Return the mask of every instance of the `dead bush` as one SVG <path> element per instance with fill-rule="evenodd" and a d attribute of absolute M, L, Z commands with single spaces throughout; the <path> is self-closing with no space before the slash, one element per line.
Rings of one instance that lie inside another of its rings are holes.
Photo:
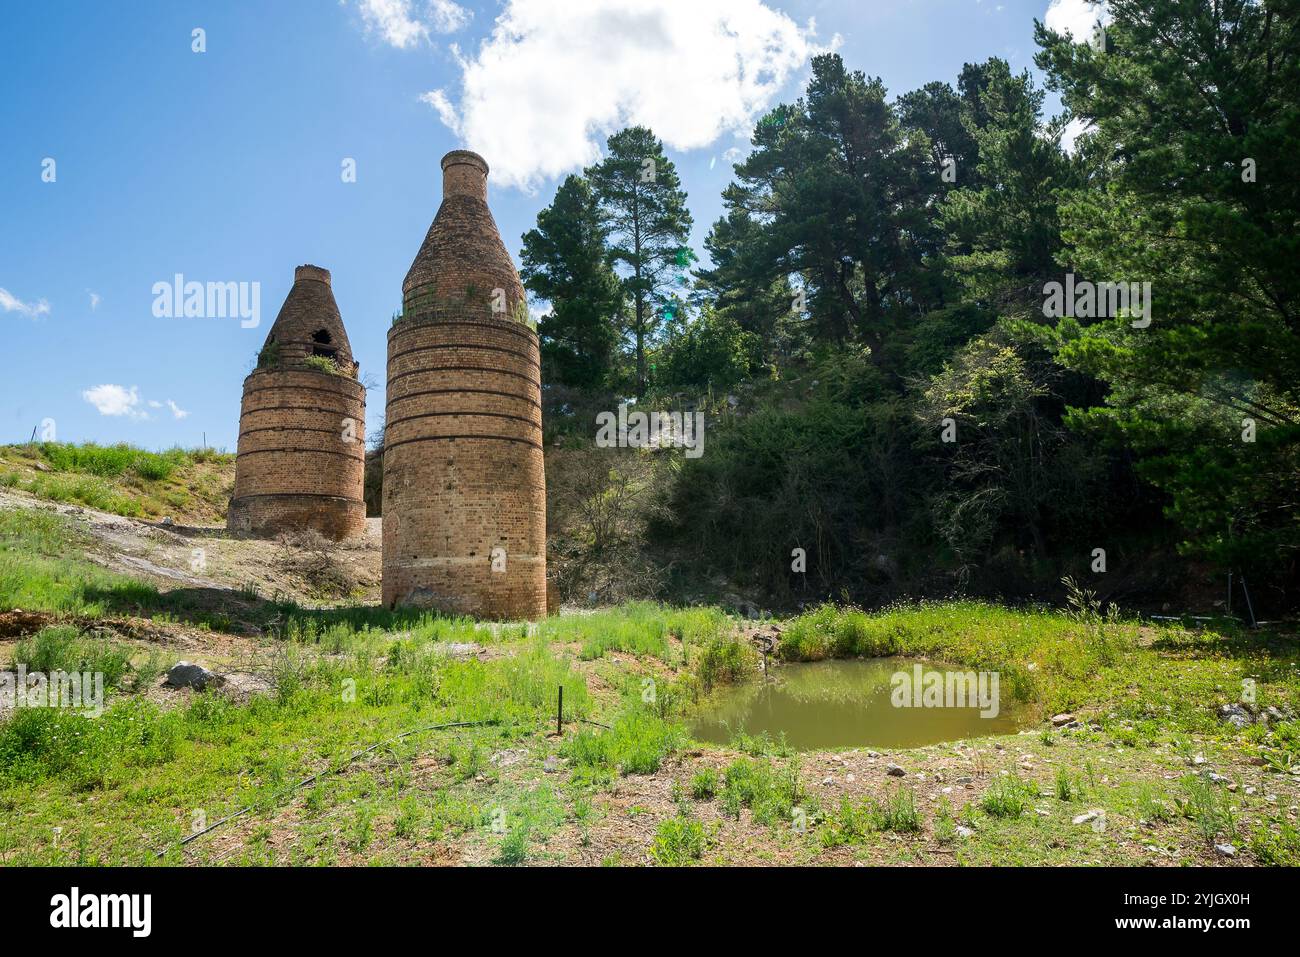
<path fill-rule="evenodd" d="M 548 572 L 564 603 L 602 604 L 656 596 L 663 587 L 663 568 L 643 549 L 644 528 L 657 506 L 656 486 L 671 466 L 669 456 L 639 450 L 603 449 L 587 446 L 547 449 L 548 535 Z"/>
<path fill-rule="evenodd" d="M 339 558 L 340 546 L 313 530 L 300 530 L 280 534 L 277 538 L 276 564 L 280 571 L 301 580 L 310 592 L 322 597 L 341 598 L 350 596 L 358 589 L 360 582 L 350 565 Z"/>

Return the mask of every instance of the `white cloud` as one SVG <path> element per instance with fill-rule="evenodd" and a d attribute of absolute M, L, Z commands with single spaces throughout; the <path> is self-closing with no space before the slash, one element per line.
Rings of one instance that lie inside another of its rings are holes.
<path fill-rule="evenodd" d="M 1110 16 L 1103 3 L 1089 0 L 1051 0 L 1044 17 L 1044 25 L 1055 32 L 1068 35 L 1077 43 L 1087 42 L 1092 36 L 1095 25 L 1099 22 L 1105 23 L 1110 21 Z"/>
<path fill-rule="evenodd" d="M 427 39 L 431 31 L 438 33 L 452 33 L 464 27 L 473 15 L 469 11 L 450 0 L 425 0 L 421 3 L 411 0 L 359 0 L 359 9 L 367 30 L 380 35 L 385 42 L 398 49 L 407 49 Z"/>
<path fill-rule="evenodd" d="M 431 0 L 427 5 L 429 17 L 432 21 L 433 28 L 440 33 L 450 33 L 455 32 L 467 25 L 472 16 L 471 12 L 449 0 Z"/>
<path fill-rule="evenodd" d="M 727 131 L 745 130 L 771 103 L 791 76 L 816 51 L 814 22 L 802 28 L 784 14 L 756 0 L 609 0 L 597 4 L 574 3 L 570 0 L 508 0 L 492 31 L 472 57 L 460 57 L 461 87 L 458 105 L 440 88 L 421 96 L 468 147 L 486 156 L 495 181 L 524 189 L 597 160 L 606 135 L 628 124 L 648 125 L 670 148 L 686 150 L 707 146 Z"/>
<path fill-rule="evenodd" d="M 92 311 L 96 310 L 103 298 L 98 293 L 88 290 L 90 305 Z"/>
<path fill-rule="evenodd" d="M 137 387 L 133 385 L 130 389 L 114 384 L 102 384 L 82 392 L 83 399 L 97 408 L 101 415 L 110 416 L 125 416 L 137 419 L 147 419 L 150 415 L 140 407 L 141 402 Z"/>
<path fill-rule="evenodd" d="M 1062 133 L 1060 142 L 1063 149 L 1069 153 L 1073 153 L 1077 139 L 1083 133 L 1092 128 L 1092 122 L 1076 117 L 1069 120 Z"/>
<path fill-rule="evenodd" d="M 102 384 L 86 390 L 82 394 L 84 400 L 96 407 L 100 414 L 107 416 L 124 416 L 135 419 L 147 419 L 152 418 L 146 408 L 160 410 L 167 407 L 176 421 L 190 416 L 190 411 L 182 409 L 174 400 L 168 398 L 165 403 L 155 399 L 143 400 L 139 394 L 138 387 L 133 386 L 128 389 L 122 386 L 113 384 Z"/>
<path fill-rule="evenodd" d="M 427 27 L 411 17 L 411 3 L 407 0 L 361 0 L 361 13 L 368 29 L 381 35 L 385 42 L 399 49 L 404 49 L 414 45 L 427 36 Z"/>
<path fill-rule="evenodd" d="M 23 302 L 13 295 L 6 288 L 0 287 L 0 309 L 6 313 L 15 312 L 33 318 L 51 314 L 50 304 L 43 298 L 33 303 Z"/>
<path fill-rule="evenodd" d="M 459 121 L 454 107 L 443 90 L 433 90 L 420 95 L 421 100 L 436 110 L 441 121 L 450 128 L 455 129 Z"/>

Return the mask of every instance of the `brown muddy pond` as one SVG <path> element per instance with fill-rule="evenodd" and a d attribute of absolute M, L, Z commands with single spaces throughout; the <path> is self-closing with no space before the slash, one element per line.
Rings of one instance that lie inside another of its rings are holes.
<path fill-rule="evenodd" d="M 688 724 L 694 737 L 701 741 L 729 745 L 739 731 L 750 736 L 766 735 L 800 751 L 852 747 L 905 748 L 1017 731 L 1027 723 L 1026 709 L 1012 704 L 1008 688 L 1001 688 L 995 677 L 951 666 L 898 657 L 861 660 L 840 660 L 772 666 L 768 678 L 716 690 Z M 964 698 L 957 693 L 960 679 L 946 678 L 959 673 L 970 678 Z M 947 695 L 942 684 L 948 679 Z"/>

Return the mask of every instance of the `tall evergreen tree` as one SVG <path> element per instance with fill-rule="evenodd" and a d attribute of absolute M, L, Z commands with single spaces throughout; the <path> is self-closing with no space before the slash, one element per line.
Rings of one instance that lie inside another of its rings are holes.
<path fill-rule="evenodd" d="M 1055 258 L 1062 245 L 1057 209 L 1059 191 L 1074 185 L 1074 167 L 1059 145 L 1060 124 L 1043 126 L 1041 116 L 1044 92 L 1035 87 L 1028 71 L 1014 75 L 1005 61 L 994 58 L 964 74 L 978 70 L 979 82 L 969 95 L 963 117 L 978 157 L 969 183 L 946 196 L 939 219 L 947 241 L 947 265 L 954 270 L 969 300 L 1003 315 L 1021 315 L 1041 305 L 1043 283 L 1060 272 Z"/>
<path fill-rule="evenodd" d="M 624 291 L 610 264 L 606 231 L 597 199 L 585 178 L 571 175 L 561 184 L 551 205 L 539 212 L 537 227 L 523 236 L 521 276 L 528 291 L 551 305 L 551 312 L 539 321 L 539 332 L 545 380 L 592 391 L 613 385 Z"/>
<path fill-rule="evenodd" d="M 838 54 L 825 54 L 813 59 L 813 74 L 806 95 L 795 104 L 777 107 L 758 124 L 753 138 L 754 150 L 737 169 L 738 181 L 724 195 L 730 208 L 742 209 L 764 225 L 765 252 L 773 277 L 798 272 L 807 291 L 807 307 L 820 337 L 838 343 L 857 341 L 867 344 L 877 365 L 885 362 L 884 340 L 902 315 L 914 315 L 925 306 L 924 254 L 933 240 L 932 213 L 927 198 L 935 191 L 939 173 L 932 166 L 925 137 L 907 138 L 879 80 L 846 69 Z"/>
<path fill-rule="evenodd" d="M 623 288 L 632 305 L 628 331 L 632 339 L 635 358 L 635 394 L 641 398 L 647 386 L 647 347 L 653 343 L 665 320 L 664 307 L 673 300 L 674 292 L 685 292 L 679 281 L 695 258 L 687 245 L 692 219 L 674 164 L 665 157 L 662 144 L 648 128 L 638 126 L 622 130 L 609 138 L 607 157 L 586 171 L 598 199 L 609 232 L 612 261 L 623 277 Z"/>
<path fill-rule="evenodd" d="M 931 161 L 935 169 L 940 171 L 939 190 L 945 193 L 957 188 L 973 185 L 977 180 L 978 147 L 973 134 L 966 100 L 946 83 L 932 81 L 920 89 L 900 96 L 898 100 L 899 120 L 906 129 L 923 132 L 929 141 Z M 947 163 L 951 163 L 950 175 L 944 176 Z"/>
<path fill-rule="evenodd" d="M 794 295 L 786 276 L 773 274 L 772 264 L 765 259 L 763 228 L 745 209 L 734 208 L 714 224 L 704 243 L 714 267 L 698 273 L 697 287 L 712 297 L 712 305 L 720 316 L 728 319 L 754 338 L 758 348 L 758 359 L 763 365 L 787 358 L 790 351 L 802 343 L 802 337 L 794 326 L 801 318 L 793 313 Z"/>
<path fill-rule="evenodd" d="M 1300 568 L 1300 238 L 1300 182 L 1293 172 L 1300 152 L 1300 2 L 1292 0 L 1111 0 L 1104 43 L 1078 43 L 1037 26 L 1038 62 L 1070 111 L 1088 130 L 1079 141 L 1091 181 L 1062 204 L 1063 265 L 1096 281 L 1151 282 L 1150 323 L 1135 327 L 1129 315 L 1090 321 L 1061 320 L 1058 329 L 1061 360 L 1108 383 L 1107 400 L 1075 418 L 1119 433 L 1146 455 L 1142 470 L 1172 495 L 1171 513 L 1188 532 L 1187 545 L 1236 564 L 1255 560 L 1267 568 Z"/>

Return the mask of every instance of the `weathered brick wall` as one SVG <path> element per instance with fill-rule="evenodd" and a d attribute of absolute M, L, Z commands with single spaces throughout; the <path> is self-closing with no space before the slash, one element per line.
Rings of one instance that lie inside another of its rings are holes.
<path fill-rule="evenodd" d="M 523 289 L 485 203 L 487 165 L 476 155 L 458 151 L 444 158 L 444 200 L 404 284 L 405 317 L 389 330 L 383 501 L 383 603 L 409 604 L 497 619 L 537 618 L 546 616 L 545 495 L 540 399 L 540 356 L 536 332 L 506 317 L 523 301 Z M 505 290 L 505 315 L 493 310 L 492 290 Z"/>
<path fill-rule="evenodd" d="M 476 319 L 492 315 L 493 290 L 503 290 L 504 315 L 509 316 L 525 300 L 524 290 L 486 202 L 487 165 L 480 157 L 467 151 L 455 151 L 444 156 L 444 199 L 403 284 L 404 313 L 414 315 L 437 315 Z"/>
<path fill-rule="evenodd" d="M 251 534 L 263 534 L 310 527 L 336 540 L 365 533 L 365 508 L 363 499 L 365 388 L 355 380 L 312 370 L 256 370 L 245 380 L 241 413 L 235 485 L 227 526 L 233 531 Z"/>
<path fill-rule="evenodd" d="M 270 536 L 282 532 L 313 530 L 330 539 L 337 541 L 364 535 L 366 518 L 364 503 L 360 504 L 348 499 L 332 499 L 319 495 L 271 495 L 248 497 L 232 501 L 229 529 L 234 533 L 256 536 Z"/>
<path fill-rule="evenodd" d="M 266 347 L 275 344 L 278 362 L 283 366 L 291 366 L 323 347 L 333 351 L 332 357 L 342 373 L 356 377 L 358 369 L 350 348 L 350 343 L 332 291 L 332 278 L 328 269 L 308 264 L 296 267 L 294 283 L 267 336 Z M 317 343 L 312 337 L 321 330 L 328 335 L 329 343 Z"/>
<path fill-rule="evenodd" d="M 332 293 L 328 271 L 312 266 L 299 266 L 293 287 L 266 340 L 281 346 L 275 366 L 255 370 L 244 381 L 236 464 L 236 481 L 226 524 L 233 533 L 264 535 L 311 528 L 335 540 L 362 535 L 366 530 L 364 496 L 365 388 L 353 378 L 302 367 L 302 360 L 311 353 L 312 333 L 328 329 L 340 370 L 356 370 Z"/>
<path fill-rule="evenodd" d="M 447 153 L 441 163 L 444 179 L 443 199 L 454 196 L 465 195 L 487 204 L 487 165 L 481 157 L 471 151 L 458 150 Z"/>

